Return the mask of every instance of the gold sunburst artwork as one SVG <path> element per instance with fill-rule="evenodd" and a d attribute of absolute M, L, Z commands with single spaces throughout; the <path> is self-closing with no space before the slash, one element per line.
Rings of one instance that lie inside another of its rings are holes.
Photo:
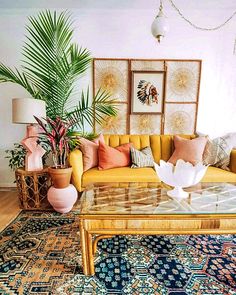
<path fill-rule="evenodd" d="M 131 115 L 130 118 L 130 133 L 133 134 L 160 134 L 161 132 L 161 115 L 148 115 L 144 114 L 142 115 Z"/>
<path fill-rule="evenodd" d="M 165 121 L 165 126 L 164 128 L 165 134 L 193 134 L 195 130 L 195 117 L 196 105 L 194 104 L 183 104 L 179 105 L 175 104 L 167 104 L 166 106 Z"/>
<path fill-rule="evenodd" d="M 128 101 L 128 60 L 105 60 L 95 59 L 94 64 L 94 79 L 95 91 L 98 91 L 99 88 L 110 93 L 112 97 L 120 101 Z"/>
<path fill-rule="evenodd" d="M 167 82 L 166 97 L 166 101 L 179 102 L 193 102 L 197 100 L 198 92 L 198 86 L 200 82 L 199 80 L 200 78 L 199 74 L 200 70 L 200 62 L 196 61 L 190 61 L 188 62 L 167 62 Z"/>
<path fill-rule="evenodd" d="M 131 60 L 131 70 L 134 71 L 163 71 L 164 69 L 164 61 L 146 60 Z"/>
<path fill-rule="evenodd" d="M 95 129 L 96 133 L 113 134 L 126 134 L 127 132 L 127 104 L 119 104 L 117 105 L 118 111 L 117 116 L 106 116 L 104 119 L 103 123 L 100 125 L 96 124 Z"/>

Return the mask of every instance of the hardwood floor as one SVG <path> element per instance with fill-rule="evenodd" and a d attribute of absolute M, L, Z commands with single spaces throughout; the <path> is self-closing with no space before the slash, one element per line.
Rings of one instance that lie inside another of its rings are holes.
<path fill-rule="evenodd" d="M 12 189 L 4 189 L 0 188 L 0 231 L 4 229 L 19 213 L 21 210 L 19 207 L 19 203 L 17 194 L 16 190 Z"/>

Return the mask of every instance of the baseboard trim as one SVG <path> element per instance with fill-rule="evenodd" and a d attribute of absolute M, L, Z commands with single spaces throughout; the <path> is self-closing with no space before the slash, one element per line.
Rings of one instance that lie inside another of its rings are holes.
<path fill-rule="evenodd" d="M 11 182 L 9 183 L 0 183 L 0 188 L 11 188 L 11 187 L 15 188 L 16 187 L 16 183 Z"/>

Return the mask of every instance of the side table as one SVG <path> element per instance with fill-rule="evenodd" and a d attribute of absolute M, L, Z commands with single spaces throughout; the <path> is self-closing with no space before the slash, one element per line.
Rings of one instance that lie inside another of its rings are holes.
<path fill-rule="evenodd" d="M 51 184 L 51 180 L 48 171 L 47 167 L 40 171 L 25 171 L 24 168 L 20 168 L 15 171 L 16 182 L 18 191 L 18 195 L 20 203 L 20 207 L 23 209 L 33 210 L 42 209 L 50 209 L 51 207 L 47 199 L 47 192 Z"/>

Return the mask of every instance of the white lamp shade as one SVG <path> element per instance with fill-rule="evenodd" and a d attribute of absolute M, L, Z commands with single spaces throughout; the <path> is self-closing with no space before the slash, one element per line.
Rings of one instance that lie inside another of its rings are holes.
<path fill-rule="evenodd" d="M 151 27 L 151 31 L 154 37 L 157 38 L 159 36 L 160 36 L 164 37 L 165 35 L 169 30 L 169 25 L 167 19 L 164 15 L 160 13 L 154 20 Z"/>
<path fill-rule="evenodd" d="M 44 117 L 45 119 L 46 115 L 46 106 L 44 101 L 36 99 L 28 98 L 16 98 L 12 99 L 12 122 L 14 123 L 29 124 L 37 123 L 34 117 L 35 116 L 40 118 Z"/>

